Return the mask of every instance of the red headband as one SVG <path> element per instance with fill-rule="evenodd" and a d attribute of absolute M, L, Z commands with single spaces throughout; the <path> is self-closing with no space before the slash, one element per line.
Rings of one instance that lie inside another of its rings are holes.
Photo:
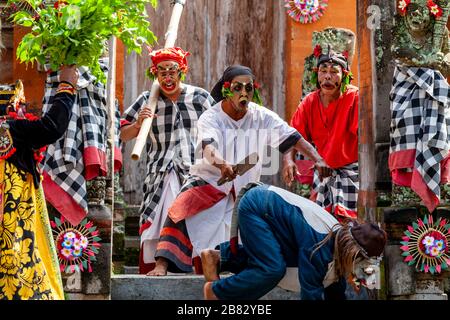
<path fill-rule="evenodd" d="M 178 47 L 173 47 L 171 48 L 166 48 L 158 50 L 152 51 L 150 55 L 152 62 L 151 72 L 156 75 L 157 70 L 157 66 L 160 62 L 165 61 L 175 61 L 179 66 L 182 73 L 187 73 L 188 69 L 188 66 L 186 57 L 191 54 Z"/>

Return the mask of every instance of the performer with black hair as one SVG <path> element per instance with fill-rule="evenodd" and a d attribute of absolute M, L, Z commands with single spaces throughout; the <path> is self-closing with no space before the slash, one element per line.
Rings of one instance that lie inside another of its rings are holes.
<path fill-rule="evenodd" d="M 379 288 L 379 264 L 386 242 L 386 233 L 376 225 L 371 223 L 359 223 L 355 221 L 340 223 L 324 209 L 312 201 L 277 187 L 253 183 L 243 188 L 238 197 L 233 216 L 233 234 L 237 235 L 238 226 L 243 246 L 238 246 L 236 241 L 224 242 L 219 246 L 220 250 L 205 249 L 201 254 L 204 274 L 207 281 L 204 287 L 204 299 L 258 299 L 278 285 L 291 289 L 300 286 L 301 300 L 345 299 L 346 284 L 356 282 L 371 289 Z M 232 271 L 234 275 L 220 279 L 218 274 L 223 271 Z"/>
<path fill-rule="evenodd" d="M 309 158 L 314 160 L 317 168 L 321 171 L 329 170 L 323 160 L 310 144 L 293 128 L 272 111 L 262 106 L 257 83 L 254 75 L 250 68 L 239 65 L 232 65 L 225 70 L 222 77 L 214 87 L 211 94 L 218 103 L 201 115 L 198 122 L 198 144 L 197 151 L 200 153 L 190 171 L 190 175 L 168 212 L 169 217 L 162 230 L 156 254 L 156 266 L 154 275 L 165 275 L 168 270 L 172 272 L 192 272 L 192 258 L 200 255 L 201 250 L 214 247 L 229 238 L 231 215 L 236 195 L 246 183 L 259 181 L 263 170 L 263 164 L 269 171 L 265 174 L 275 174 L 279 170 L 278 154 L 268 157 L 267 147 L 269 146 L 283 153 L 293 148 L 307 154 Z"/>
<path fill-rule="evenodd" d="M 358 165 L 358 88 L 351 85 L 352 75 L 349 69 L 347 55 L 334 52 L 328 46 L 328 53 L 323 53 L 321 47 L 316 47 L 315 52 L 317 59 L 317 66 L 314 70 L 312 79 L 317 84 L 317 90 L 306 96 L 300 104 L 291 121 L 291 125 L 298 130 L 305 139 L 316 147 L 317 151 L 332 170 L 330 176 L 320 179 L 321 174 L 315 170 L 313 182 L 312 199 L 339 219 L 355 219 L 357 215 L 357 196 L 359 188 Z M 283 178 L 289 186 L 298 172 L 294 159 L 295 154 L 292 152 L 285 154 L 284 161 Z"/>

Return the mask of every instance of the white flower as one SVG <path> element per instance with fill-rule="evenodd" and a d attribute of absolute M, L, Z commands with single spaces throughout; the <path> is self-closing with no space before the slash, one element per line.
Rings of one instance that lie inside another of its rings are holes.
<path fill-rule="evenodd" d="M 76 237 L 75 233 L 70 231 L 71 232 L 67 232 L 64 236 L 65 239 L 74 239 Z"/>
<path fill-rule="evenodd" d="M 423 244 L 426 246 L 432 246 L 434 243 L 434 237 L 430 236 L 426 236 L 422 241 L 422 245 Z"/>

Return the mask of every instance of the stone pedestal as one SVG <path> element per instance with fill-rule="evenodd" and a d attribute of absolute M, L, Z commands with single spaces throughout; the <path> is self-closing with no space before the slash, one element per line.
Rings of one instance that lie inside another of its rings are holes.
<path fill-rule="evenodd" d="M 423 216 L 418 208 L 413 207 L 405 208 L 391 208 L 384 208 L 384 220 L 388 237 L 388 243 L 385 250 L 385 259 L 387 286 L 387 299 L 396 300 L 447 300 L 446 287 L 446 283 L 449 277 L 449 272 L 445 271 L 440 274 L 433 275 L 428 273 L 417 272 L 413 266 L 409 266 L 403 261 L 404 257 L 401 254 L 400 243 L 403 233 L 412 222 L 416 221 L 419 216 Z M 441 209 L 436 214 L 441 216 L 450 214 L 449 212 Z"/>
<path fill-rule="evenodd" d="M 103 299 L 110 299 L 111 262 L 111 255 L 112 251 L 111 242 L 111 237 L 112 215 L 110 208 L 104 205 L 89 205 L 89 213 L 87 218 L 92 221 L 99 231 L 99 235 L 101 238 L 101 247 L 99 248 L 99 252 L 96 257 L 97 261 L 92 265 L 93 271 L 92 273 L 84 272 L 81 277 L 82 287 L 81 293 L 85 295 L 94 295 L 98 297 L 103 297 Z"/>

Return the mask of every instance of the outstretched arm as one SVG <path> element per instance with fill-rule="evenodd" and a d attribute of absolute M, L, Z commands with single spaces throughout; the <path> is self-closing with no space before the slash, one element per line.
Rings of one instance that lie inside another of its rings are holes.
<path fill-rule="evenodd" d="M 72 114 L 72 109 L 75 99 L 75 95 L 69 90 L 65 90 L 56 94 L 51 108 L 38 121 L 32 121 L 24 119 L 13 120 L 9 121 L 10 127 L 10 131 L 15 142 L 22 145 L 26 145 L 34 149 L 38 149 L 49 144 L 56 142 L 66 131 Z M 60 77 L 61 83 L 67 84 L 74 89 L 78 78 L 76 66 L 65 66 L 61 68 Z"/>
<path fill-rule="evenodd" d="M 296 165 L 294 161 L 295 150 L 299 151 L 299 152 L 310 159 L 315 163 L 314 167 L 318 170 L 320 179 L 326 178 L 331 175 L 332 169 L 330 168 L 312 145 L 302 137 L 297 142 L 294 147 L 289 150 L 284 154 L 283 159 L 283 176 L 286 183 L 289 187 L 291 185 L 295 175 L 298 174 Z"/>

